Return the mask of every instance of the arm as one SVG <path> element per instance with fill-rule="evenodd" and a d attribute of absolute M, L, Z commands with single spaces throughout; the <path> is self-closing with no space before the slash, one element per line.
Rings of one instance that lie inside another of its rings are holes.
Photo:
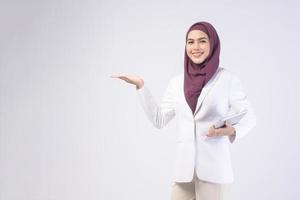
<path fill-rule="evenodd" d="M 251 105 L 243 89 L 242 82 L 235 76 L 233 76 L 231 83 L 229 102 L 231 109 L 238 110 L 238 111 L 246 109 L 248 111 L 246 115 L 242 118 L 240 122 L 234 125 L 233 126 L 235 130 L 235 134 L 229 136 L 230 142 L 232 143 L 246 135 L 256 124 L 256 118 Z"/>
<path fill-rule="evenodd" d="M 174 91 L 173 86 L 172 81 L 172 79 L 166 89 L 160 104 L 157 104 L 150 91 L 145 85 L 139 89 L 137 87 L 137 93 L 141 104 L 148 118 L 153 124 L 155 127 L 159 129 L 164 127 L 175 115 L 175 110 Z"/>

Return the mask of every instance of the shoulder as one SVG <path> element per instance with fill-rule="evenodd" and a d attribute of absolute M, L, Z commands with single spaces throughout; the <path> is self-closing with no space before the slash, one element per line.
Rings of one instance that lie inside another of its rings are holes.
<path fill-rule="evenodd" d="M 239 94 L 244 91 L 243 83 L 239 77 L 236 73 L 231 71 L 232 70 L 224 69 L 224 74 L 227 78 L 226 79 L 230 85 L 230 91 L 234 94 Z"/>
<path fill-rule="evenodd" d="M 227 76 L 234 76 L 235 75 L 234 72 L 233 72 L 230 70 L 226 68 L 222 67 L 221 66 L 219 71 L 224 75 Z"/>
<path fill-rule="evenodd" d="M 229 79 L 230 80 L 236 81 L 240 81 L 239 76 L 234 72 L 226 68 L 222 67 L 220 67 L 220 72 L 223 74 L 221 75 Z"/>

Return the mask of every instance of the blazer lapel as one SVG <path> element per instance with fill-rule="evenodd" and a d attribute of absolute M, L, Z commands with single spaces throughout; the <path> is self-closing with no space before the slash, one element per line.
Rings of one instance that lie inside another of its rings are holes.
<path fill-rule="evenodd" d="M 203 88 L 199 97 L 198 98 L 197 104 L 196 107 L 194 114 L 194 116 L 195 116 L 200 108 L 203 101 L 216 82 L 219 76 L 222 69 L 223 68 L 219 68 L 217 72 L 215 74 Z"/>

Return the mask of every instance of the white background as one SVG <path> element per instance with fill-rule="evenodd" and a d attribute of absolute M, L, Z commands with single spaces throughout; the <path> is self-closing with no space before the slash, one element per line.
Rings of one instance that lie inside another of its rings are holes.
<path fill-rule="evenodd" d="M 299 149 L 300 139 L 297 117 L 300 99 L 298 87 L 300 83 L 299 74 L 299 3 L 288 1 L 200 1 L 140 1 L 94 1 L 90 0 L 74 1 L 0 0 L 0 192 L 0 200 L 94 200 L 103 199 L 108 200 L 125 199 L 164 200 L 170 198 L 175 153 L 176 121 L 172 121 L 162 130 L 155 129 L 147 119 L 137 98 L 134 86 L 108 76 L 120 72 L 141 75 L 158 102 L 161 97 L 170 78 L 183 71 L 184 40 L 187 29 L 196 21 L 210 21 L 217 29 L 221 42 L 221 65 L 239 76 L 256 113 L 258 125 L 245 138 L 232 146 L 235 181 L 232 187 L 233 200 L 297 199 L 300 175 Z"/>

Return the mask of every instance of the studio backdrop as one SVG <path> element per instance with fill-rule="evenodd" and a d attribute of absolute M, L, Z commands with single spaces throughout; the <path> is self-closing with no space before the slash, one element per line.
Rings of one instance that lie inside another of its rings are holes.
<path fill-rule="evenodd" d="M 123 1 L 119 0 L 105 1 L 88 0 L 74 1 L 0 0 L 0 189 L 0 200 L 109 200 L 124 199 L 169 200 L 172 183 L 177 129 L 175 119 L 164 128 L 159 130 L 152 126 L 139 103 L 135 87 L 119 80 L 110 78 L 111 74 L 120 73 L 134 74 L 142 77 L 155 98 L 159 102 L 171 77 L 183 72 L 185 34 L 190 25 L 199 21 L 208 21 L 217 29 L 221 43 L 220 65 L 238 75 L 257 116 L 257 126 L 245 137 L 231 147 L 235 181 L 232 185 L 232 200 L 297 199 L 300 166 L 299 155 L 300 134 L 298 128 L 300 95 L 298 90 L 300 69 L 299 60 L 299 3 L 295 1 L 211 1 L 205 0 L 189 1 Z"/>

